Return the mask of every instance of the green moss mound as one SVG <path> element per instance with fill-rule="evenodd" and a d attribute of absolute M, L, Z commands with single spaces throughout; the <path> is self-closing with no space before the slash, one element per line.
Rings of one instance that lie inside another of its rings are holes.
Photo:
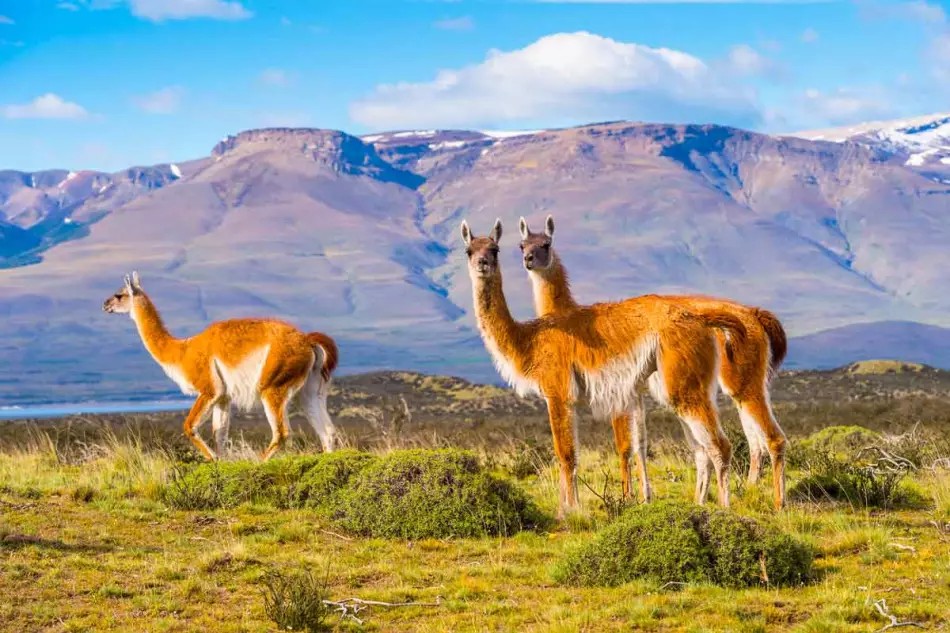
<path fill-rule="evenodd" d="M 570 554 L 555 568 L 554 577 L 561 584 L 580 586 L 617 586 L 641 577 L 661 582 L 709 582 L 731 588 L 753 587 L 766 584 L 780 586 L 801 584 L 811 577 L 814 552 L 807 544 L 750 519 L 737 516 L 729 511 L 713 510 L 678 501 L 663 501 L 633 507 L 598 534 L 594 540 Z"/>
<path fill-rule="evenodd" d="M 476 456 L 470 452 L 455 450 L 406 450 L 394 452 L 369 464 L 355 475 L 335 506 L 333 517 L 345 530 L 365 536 L 392 538 L 433 538 L 508 535 L 547 523 L 546 518 L 520 489 L 484 470 Z"/>
<path fill-rule="evenodd" d="M 304 507 L 331 512 L 338 502 L 339 493 L 348 487 L 354 477 L 370 465 L 378 461 L 376 456 L 351 450 L 343 450 L 323 455 L 300 479 L 295 490 L 293 501 L 294 507 Z"/>
<path fill-rule="evenodd" d="M 811 453 L 818 452 L 828 452 L 842 458 L 847 458 L 853 456 L 863 448 L 872 445 L 879 444 L 882 439 L 881 434 L 860 426 L 851 425 L 828 427 L 811 435 L 798 443 L 798 449 L 802 455 L 806 456 Z"/>

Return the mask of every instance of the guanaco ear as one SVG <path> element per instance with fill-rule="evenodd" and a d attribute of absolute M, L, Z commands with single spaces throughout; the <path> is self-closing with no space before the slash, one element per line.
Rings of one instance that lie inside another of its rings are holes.
<path fill-rule="evenodd" d="M 489 236 L 496 244 L 499 243 L 500 239 L 502 235 L 502 223 L 500 219 L 501 218 L 497 218 Z"/>
<path fill-rule="evenodd" d="M 466 247 L 470 246 L 472 240 L 472 236 L 470 228 L 467 221 L 463 220 L 461 226 L 461 234 L 463 242 Z"/>
<path fill-rule="evenodd" d="M 136 270 L 131 273 L 131 281 L 132 287 L 137 290 L 141 291 L 141 287 L 140 278 Z"/>
<path fill-rule="evenodd" d="M 545 221 L 545 226 L 544 231 L 546 236 L 553 239 L 555 228 L 554 224 L 553 215 L 548 215 Z"/>
<path fill-rule="evenodd" d="M 523 240 L 527 239 L 530 235 L 530 231 L 527 222 L 523 216 L 519 218 L 519 228 L 520 234 Z"/>
<path fill-rule="evenodd" d="M 133 284 L 132 279 L 130 275 L 125 275 L 124 279 L 124 283 L 127 293 L 131 297 L 133 294 Z"/>

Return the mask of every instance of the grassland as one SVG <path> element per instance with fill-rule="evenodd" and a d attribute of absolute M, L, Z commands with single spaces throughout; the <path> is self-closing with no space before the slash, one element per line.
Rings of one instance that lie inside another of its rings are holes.
<path fill-rule="evenodd" d="M 583 510 L 546 531 L 524 531 L 506 538 L 400 540 L 355 538 L 312 512 L 255 504 L 227 510 L 180 511 L 168 505 L 164 492 L 172 478 L 194 455 L 180 437 L 178 414 L 0 423 L 0 631 L 275 631 L 264 609 L 264 583 L 271 571 L 309 569 L 327 581 L 328 598 L 435 603 L 439 606 L 371 607 L 358 614 L 364 624 L 332 615 L 327 622 L 339 630 L 402 631 L 879 631 L 891 622 L 882 612 L 935 631 L 950 627 L 950 471 L 941 467 L 950 396 L 947 374 L 864 370 L 783 375 L 775 387 L 779 418 L 794 441 L 830 424 L 856 424 L 893 434 L 918 431 L 891 445 L 924 456 L 901 483 L 913 500 L 885 510 L 853 501 L 795 501 L 778 516 L 770 511 L 768 486 L 750 487 L 733 478 L 735 511 L 770 523 L 813 544 L 819 552 L 815 580 L 801 587 L 730 590 L 707 584 L 667 585 L 644 580 L 613 588 L 560 587 L 552 578 L 552 567 L 610 521 L 603 501 L 582 485 Z M 397 447 L 460 445 L 475 449 L 492 471 L 514 480 L 546 511 L 553 514 L 558 493 L 541 408 L 501 392 L 452 380 L 404 374 L 353 378 L 333 399 L 334 411 L 351 446 L 382 453 Z M 659 411 L 651 413 L 651 473 L 659 497 L 689 499 L 694 475 L 671 420 Z M 584 418 L 581 477 L 597 492 L 616 490 L 616 462 L 604 425 Z M 250 418 L 238 422 L 236 454 L 246 455 L 263 445 L 262 423 Z M 313 452 L 310 436 L 302 431 L 287 452 Z M 808 462 L 798 458 L 790 473 L 792 484 L 808 475 Z M 736 470 L 743 471 L 742 447 L 732 415 L 725 422 L 738 443 Z M 399 415 L 404 397 L 412 419 Z"/>

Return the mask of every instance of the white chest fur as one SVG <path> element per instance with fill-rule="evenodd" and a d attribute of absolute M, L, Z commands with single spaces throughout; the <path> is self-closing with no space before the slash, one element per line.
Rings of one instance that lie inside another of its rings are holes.
<path fill-rule="evenodd" d="M 485 345 L 491 356 L 494 364 L 497 370 L 502 377 L 515 391 L 519 396 L 523 397 L 534 394 L 541 395 L 541 391 L 537 383 L 524 376 L 517 370 L 512 362 L 504 356 L 493 339 L 487 333 L 482 332 Z"/>
<path fill-rule="evenodd" d="M 197 391 L 187 378 L 184 373 L 178 365 L 170 364 L 164 364 L 160 363 L 160 365 L 165 374 L 174 382 L 185 395 L 196 395 Z"/>

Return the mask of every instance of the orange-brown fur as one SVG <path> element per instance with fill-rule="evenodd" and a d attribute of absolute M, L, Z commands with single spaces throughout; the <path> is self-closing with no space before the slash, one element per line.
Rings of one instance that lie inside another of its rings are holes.
<path fill-rule="evenodd" d="M 786 439 L 771 410 L 768 389 L 769 380 L 778 370 L 787 351 L 786 335 L 778 319 L 769 311 L 726 300 L 696 295 L 656 297 L 658 301 L 671 302 L 698 314 L 728 313 L 742 322 L 748 335 L 742 340 L 730 337 L 720 330 L 715 331 L 720 358 L 719 379 L 721 386 L 735 402 L 741 414 L 745 413 L 759 429 L 750 428 L 747 420 L 743 419 L 743 429 L 749 441 L 750 455 L 749 481 L 754 484 L 760 476 L 763 449 L 768 451 L 773 467 L 774 502 L 777 509 L 784 505 L 784 459 Z M 537 314 L 541 316 L 571 312 L 579 307 L 572 294 L 568 275 L 552 245 L 554 229 L 553 220 L 549 215 L 543 233 L 533 234 L 522 217 L 521 223 L 523 262 L 531 277 Z M 630 424 L 625 413 L 612 419 L 621 465 L 625 494 L 630 494 Z M 696 453 L 697 473 L 698 494 L 705 496 L 705 484 L 708 480 L 708 460 Z M 644 466 L 638 462 L 641 490 L 646 487 Z M 764 435 L 764 445 L 760 438 L 759 433 Z"/>
<path fill-rule="evenodd" d="M 561 509 L 576 506 L 576 445 L 573 406 L 584 381 L 592 407 L 616 416 L 639 406 L 637 388 L 654 371 L 662 376 L 666 399 L 674 410 L 697 425 L 696 432 L 706 434 L 709 452 L 716 470 L 720 504 L 728 505 L 728 468 L 732 446 L 721 430 L 713 401 L 717 354 L 710 327 L 727 327 L 733 337 L 742 338 L 745 330 L 737 318 L 725 313 L 694 314 L 673 302 L 658 301 L 656 297 L 641 297 L 617 303 L 597 304 L 524 322 L 515 321 L 507 308 L 497 256 L 501 225 L 498 221 L 490 237 L 473 237 L 467 223 L 463 223 L 463 239 L 466 244 L 479 329 L 500 370 L 516 386 L 533 385 L 547 402 L 555 450 L 561 465 Z"/>
<path fill-rule="evenodd" d="M 125 287 L 105 301 L 103 311 L 130 314 L 149 353 L 185 392 L 196 395 L 196 400 L 184 422 L 184 432 L 207 459 L 217 458 L 196 431 L 214 409 L 216 446 L 219 453 L 223 450 L 231 404 L 236 397 L 242 399 L 235 404 L 247 408 L 258 398 L 262 403 L 273 428 L 273 439 L 261 457 L 268 459 L 279 449 L 289 435 L 288 407 L 298 393 L 304 398 L 325 399 L 330 376 L 338 360 L 337 347 L 331 338 L 321 333 L 304 333 L 292 325 L 275 319 L 235 319 L 213 323 L 200 333 L 187 339 L 177 339 L 169 333 L 156 307 L 139 284 L 137 274 L 127 278 Z M 242 366 L 253 361 L 255 354 L 261 354 L 260 368 L 250 367 L 251 374 L 233 374 L 241 378 L 248 376 L 252 392 L 238 394 L 233 387 L 239 379 L 228 380 L 228 374 L 246 369 Z M 327 416 L 323 422 L 330 427 L 319 431 L 322 441 L 325 430 L 331 440 L 327 450 L 332 450 L 332 423 Z M 309 384 L 313 369 L 319 369 L 319 380 Z M 316 393 L 300 393 L 314 389 Z"/>

